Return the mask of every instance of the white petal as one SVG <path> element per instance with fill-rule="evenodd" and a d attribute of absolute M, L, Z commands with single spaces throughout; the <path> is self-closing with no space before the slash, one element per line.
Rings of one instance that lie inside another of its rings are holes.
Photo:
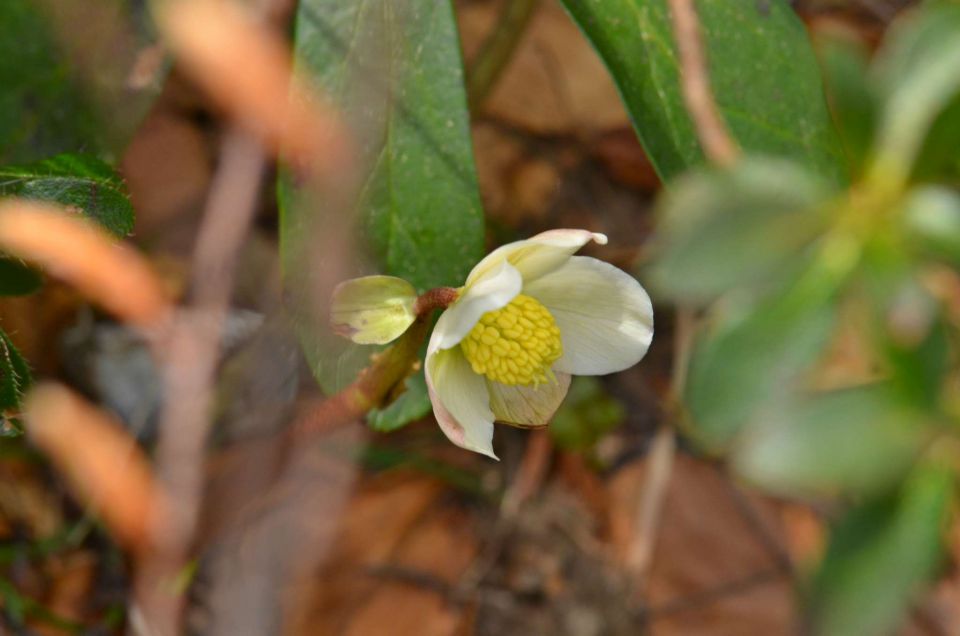
<path fill-rule="evenodd" d="M 525 287 L 523 293 L 538 299 L 552 314 L 560 330 L 564 353 L 554 365 L 554 369 L 577 375 L 601 375 L 626 369 L 638 362 L 648 350 L 653 334 L 653 312 L 650 298 L 640 284 L 631 276 L 610 264 L 588 257 L 571 257 L 564 266 Z"/>
<path fill-rule="evenodd" d="M 462 294 L 440 317 L 434 329 L 431 344 L 434 349 L 428 349 L 428 353 L 440 349 L 448 349 L 458 344 L 471 331 L 484 313 L 504 307 L 520 293 L 523 282 L 519 272 L 505 260 L 501 260 L 499 265 L 488 270 L 482 278 L 466 285 Z"/>
<path fill-rule="evenodd" d="M 475 280 L 481 277 L 505 259 L 521 272 L 524 282 L 530 282 L 554 270 L 565 262 L 571 256 L 591 240 L 602 245 L 607 244 L 607 237 L 603 234 L 575 229 L 557 229 L 541 233 L 529 239 L 506 244 L 492 252 L 474 267 L 467 279 L 468 286 Z"/>
<path fill-rule="evenodd" d="M 571 379 L 568 373 L 556 373 L 557 383 L 542 383 L 539 387 L 521 386 L 511 386 L 487 380 L 490 397 L 490 406 L 498 421 L 511 425 L 526 428 L 535 428 L 547 425 L 562 402 L 568 391 Z"/>
<path fill-rule="evenodd" d="M 427 356 L 425 374 L 429 395 L 437 421 L 445 434 L 457 446 L 497 459 L 492 446 L 494 415 L 489 406 L 489 396 L 484 378 L 474 373 L 459 348 L 442 350 Z"/>

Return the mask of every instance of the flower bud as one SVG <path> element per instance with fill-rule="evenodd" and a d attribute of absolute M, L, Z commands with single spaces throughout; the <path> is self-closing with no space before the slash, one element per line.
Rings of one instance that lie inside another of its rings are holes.
<path fill-rule="evenodd" d="M 348 280 L 337 286 L 333 292 L 331 308 L 331 326 L 336 333 L 359 344 L 385 344 L 401 336 L 416 319 L 414 307 L 417 297 L 416 291 L 410 283 L 397 277 L 375 275 Z"/>

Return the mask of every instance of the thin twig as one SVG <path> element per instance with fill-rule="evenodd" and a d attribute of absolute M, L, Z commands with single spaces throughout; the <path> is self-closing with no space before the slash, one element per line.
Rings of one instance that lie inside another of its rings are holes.
<path fill-rule="evenodd" d="M 163 364 L 163 376 L 166 392 L 156 455 L 157 469 L 175 506 L 161 528 L 157 528 L 156 546 L 144 561 L 137 583 L 139 621 L 149 634 L 178 634 L 183 597 L 168 588 L 185 565 L 198 514 L 203 484 L 204 449 L 208 433 L 213 381 L 220 350 L 220 334 L 232 291 L 233 271 L 239 250 L 253 217 L 266 164 L 266 157 L 260 144 L 246 134 L 234 131 L 226 136 L 222 145 L 220 166 L 210 193 L 194 253 L 192 276 L 193 302 L 174 322 L 168 337 L 156 343 L 157 355 Z"/>
<path fill-rule="evenodd" d="M 691 117 L 704 152 L 710 161 L 722 166 L 732 165 L 738 157 L 739 151 L 718 111 L 710 86 L 698 19 L 693 0 L 670 0 L 671 16 L 680 60 L 681 84 L 686 107 Z"/>
<path fill-rule="evenodd" d="M 649 572 L 676 450 L 676 436 L 672 421 L 680 416 L 682 397 L 686 383 L 694 327 L 693 313 L 682 307 L 677 314 L 672 380 L 669 399 L 671 407 L 666 422 L 660 426 L 652 442 L 648 458 L 645 486 L 638 503 L 636 521 L 636 534 L 628 556 L 628 567 L 636 580 L 644 581 Z M 681 82 L 685 103 L 707 158 L 712 162 L 727 167 L 737 159 L 739 151 L 719 114 L 710 88 L 697 15 L 692 0 L 670 0 L 671 16 L 681 64 Z"/>
<path fill-rule="evenodd" d="M 470 106 L 474 111 L 479 107 L 495 85 L 505 67 L 510 60 L 538 5 L 538 0 L 508 0 L 504 6 L 497 23 L 481 46 L 467 72 L 467 89 Z"/>
<path fill-rule="evenodd" d="M 691 310 L 681 308 L 677 314 L 677 320 L 674 343 L 672 374 L 669 399 L 672 406 L 669 411 L 666 420 L 659 428 L 652 441 L 648 457 L 645 486 L 637 507 L 635 537 L 628 555 L 628 568 L 641 584 L 646 580 L 651 564 L 673 466 L 676 450 L 676 435 L 673 422 L 679 416 L 681 399 L 686 383 L 689 360 L 694 330 L 694 318 Z"/>
<path fill-rule="evenodd" d="M 501 514 L 507 518 L 515 517 L 523 504 L 539 490 L 547 473 L 554 447 L 550 436 L 546 430 L 539 430 L 531 433 L 528 439 L 526 450 L 516 475 L 503 497 L 501 505 Z"/>

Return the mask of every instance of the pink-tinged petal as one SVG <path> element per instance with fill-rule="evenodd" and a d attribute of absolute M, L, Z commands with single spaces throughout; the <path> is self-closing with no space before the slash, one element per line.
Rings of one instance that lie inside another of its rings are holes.
<path fill-rule="evenodd" d="M 506 244 L 493 251 L 473 268 L 467 280 L 468 287 L 505 259 L 520 271 L 525 283 L 530 282 L 558 268 L 572 255 L 591 241 L 603 245 L 607 243 L 607 237 L 602 234 L 576 229 L 557 229 L 544 232 L 528 239 Z"/>
<path fill-rule="evenodd" d="M 653 336 L 653 311 L 649 295 L 632 276 L 609 264 L 589 257 L 571 257 L 565 264 L 553 272 L 524 287 L 523 293 L 538 299 L 552 314 L 561 333 L 563 355 L 554 365 L 554 369 L 577 375 L 601 375 L 626 369 L 634 365 L 646 354 Z"/>
<path fill-rule="evenodd" d="M 431 340 L 431 346 L 436 346 L 435 350 L 453 348 L 470 332 L 484 313 L 504 307 L 520 293 L 522 285 L 522 279 L 519 272 L 505 260 L 501 260 L 498 265 L 488 270 L 483 277 L 465 287 L 460 297 L 443 313 L 435 326 Z"/>
<path fill-rule="evenodd" d="M 489 406 L 489 396 L 484 378 L 474 373 L 459 348 L 440 350 L 427 356 L 425 374 L 429 395 L 438 424 L 451 442 L 460 447 L 497 459 L 492 446 L 494 415 Z"/>
<path fill-rule="evenodd" d="M 571 379 L 569 374 L 560 372 L 555 373 L 557 381 L 543 384 L 537 387 L 525 386 L 511 386 L 487 380 L 490 397 L 490 406 L 498 422 L 524 428 L 536 428 L 546 426 L 550 421 L 562 402 L 568 391 Z"/>

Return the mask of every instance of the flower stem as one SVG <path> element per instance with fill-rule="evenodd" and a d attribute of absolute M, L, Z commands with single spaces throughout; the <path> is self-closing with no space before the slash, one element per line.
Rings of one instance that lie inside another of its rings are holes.
<path fill-rule="evenodd" d="M 429 290 L 417 298 L 413 310 L 415 315 L 419 318 L 423 318 L 427 316 L 435 309 L 444 309 L 454 302 L 460 293 L 456 288 L 446 287 L 437 287 Z"/>
<path fill-rule="evenodd" d="M 335 395 L 324 400 L 297 419 L 293 426 L 292 436 L 298 437 L 319 431 L 328 430 L 361 417 L 372 408 L 379 406 L 394 387 L 404 379 L 414 365 L 429 326 L 429 313 L 420 316 L 406 332 L 391 346 L 376 356 L 370 366 L 363 370 L 355 381 Z"/>

